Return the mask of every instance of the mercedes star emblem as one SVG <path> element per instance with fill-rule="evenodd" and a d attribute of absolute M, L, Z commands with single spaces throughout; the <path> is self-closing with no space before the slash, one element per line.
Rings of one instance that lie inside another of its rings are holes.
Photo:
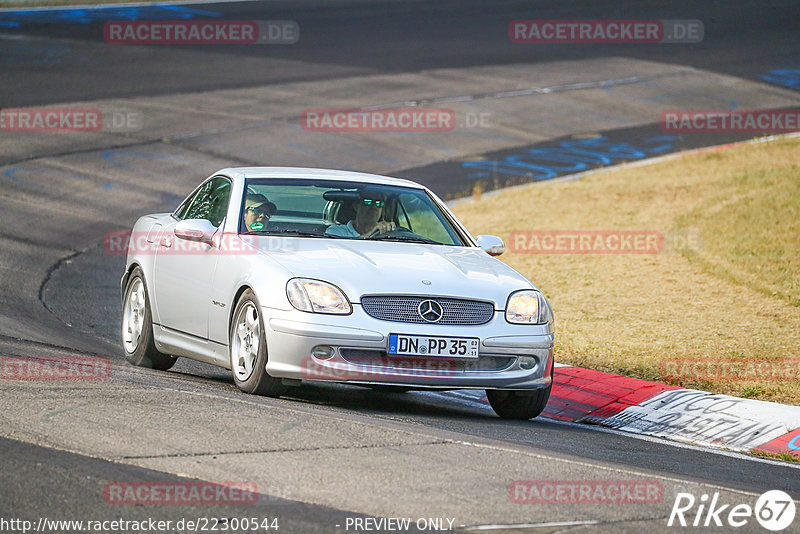
<path fill-rule="evenodd" d="M 432 323 L 437 322 L 442 318 L 443 312 L 442 306 L 438 302 L 431 300 L 423 300 L 418 307 L 418 314 L 426 321 Z"/>

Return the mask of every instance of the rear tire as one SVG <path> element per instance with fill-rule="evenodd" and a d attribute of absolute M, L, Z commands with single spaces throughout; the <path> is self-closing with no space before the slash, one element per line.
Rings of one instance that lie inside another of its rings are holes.
<path fill-rule="evenodd" d="M 175 364 L 177 358 L 160 352 L 155 346 L 151 310 L 147 288 L 141 268 L 137 267 L 130 274 L 126 287 L 123 303 L 122 326 L 122 343 L 127 361 L 133 365 L 160 370 L 167 370 Z"/>
<path fill-rule="evenodd" d="M 552 384 L 545 388 L 533 391 L 507 390 L 486 390 L 487 397 L 492 408 L 499 417 L 506 419 L 510 419 L 525 420 L 534 418 L 541 414 L 548 402 L 552 386 Z"/>
<path fill-rule="evenodd" d="M 265 369 L 268 360 L 264 324 L 260 306 L 253 291 L 247 288 L 242 294 L 233 313 L 229 331 L 229 351 L 231 368 L 235 383 L 239 389 L 247 393 L 274 397 L 278 397 L 286 392 L 286 387 L 282 383 L 281 379 L 270 376 Z"/>

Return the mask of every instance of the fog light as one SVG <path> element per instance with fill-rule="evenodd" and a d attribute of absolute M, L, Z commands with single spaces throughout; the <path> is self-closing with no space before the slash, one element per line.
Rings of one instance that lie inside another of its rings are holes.
<path fill-rule="evenodd" d="M 332 358 L 335 354 L 335 350 L 332 346 L 320 345 L 314 347 L 311 352 L 312 356 L 318 359 L 322 360 L 326 360 Z"/>
<path fill-rule="evenodd" d="M 521 356 L 519 359 L 519 367 L 524 370 L 530 370 L 536 367 L 537 363 L 538 363 L 537 359 L 533 357 Z"/>

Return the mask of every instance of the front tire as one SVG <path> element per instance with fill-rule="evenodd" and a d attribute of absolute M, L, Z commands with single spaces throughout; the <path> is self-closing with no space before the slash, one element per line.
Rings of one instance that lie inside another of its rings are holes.
<path fill-rule="evenodd" d="M 552 384 L 545 388 L 533 391 L 505 390 L 486 390 L 487 397 L 492 408 L 499 417 L 506 419 L 510 419 L 525 420 L 534 418 L 541 414 L 548 402 L 552 386 Z"/>
<path fill-rule="evenodd" d="M 175 364 L 177 358 L 160 352 L 155 346 L 151 310 L 146 285 L 143 274 L 140 268 L 136 267 L 131 273 L 127 282 L 123 304 L 122 331 L 122 343 L 127 361 L 133 365 L 160 370 L 167 370 Z"/>
<path fill-rule="evenodd" d="M 281 379 L 270 376 L 266 371 L 267 357 L 266 338 L 261 308 L 253 291 L 247 288 L 242 294 L 234 311 L 229 333 L 229 351 L 231 368 L 235 383 L 239 389 L 247 393 L 276 397 L 286 392 L 286 386 L 282 385 Z"/>

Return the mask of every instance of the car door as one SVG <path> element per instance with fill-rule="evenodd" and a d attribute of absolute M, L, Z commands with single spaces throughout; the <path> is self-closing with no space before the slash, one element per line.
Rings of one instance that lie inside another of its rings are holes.
<path fill-rule="evenodd" d="M 158 315 L 162 326 L 204 339 L 208 337 L 208 310 L 211 303 L 211 285 L 219 257 L 219 249 L 208 244 L 178 238 L 174 233 L 175 226 L 179 221 L 189 219 L 206 219 L 219 229 L 225 216 L 230 198 L 231 181 L 224 177 L 214 177 L 205 182 L 195 193 L 193 197 L 181 206 L 173 216 L 172 222 L 164 228 L 160 236 L 154 270 L 154 285 L 157 298 Z"/>

